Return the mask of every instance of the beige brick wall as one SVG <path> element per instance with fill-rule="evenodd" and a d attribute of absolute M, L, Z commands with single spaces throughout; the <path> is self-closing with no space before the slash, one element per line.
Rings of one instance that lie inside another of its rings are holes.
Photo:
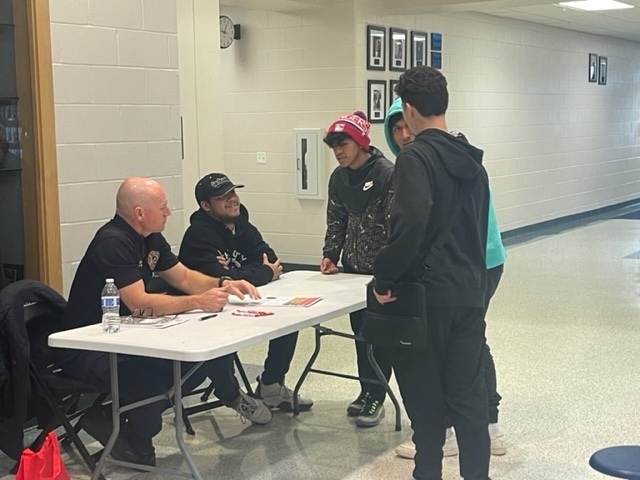
<path fill-rule="evenodd" d="M 182 206 L 182 167 L 180 137 L 180 99 L 177 48 L 176 9 L 175 0 L 51 0 L 50 5 L 59 184 L 64 288 L 67 293 L 76 268 L 96 230 L 113 215 L 115 207 L 115 193 L 123 178 L 134 175 L 153 177 L 167 188 L 174 215 L 169 219 L 166 236 L 174 246 L 180 242 L 183 229 Z"/>

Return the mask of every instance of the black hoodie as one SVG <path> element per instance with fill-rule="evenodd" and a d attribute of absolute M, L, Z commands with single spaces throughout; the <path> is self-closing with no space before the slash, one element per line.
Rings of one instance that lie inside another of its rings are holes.
<path fill-rule="evenodd" d="M 248 220 L 248 210 L 240 204 L 240 214 L 235 223 L 235 234 L 227 228 L 225 224 L 207 214 L 204 210 L 200 209 L 193 213 L 190 218 L 190 225 L 186 231 L 180 248 L 179 259 L 185 266 L 213 277 L 229 276 L 235 279 L 242 279 L 246 280 L 255 286 L 263 286 L 273 279 L 273 270 L 268 266 L 263 264 L 263 254 L 266 253 L 271 264 L 276 261 L 277 257 L 273 249 L 265 242 L 257 229 Z M 222 254 L 228 262 L 228 270 L 223 267 L 217 259 Z"/>
<path fill-rule="evenodd" d="M 396 162 L 394 181 L 395 198 L 391 211 L 389 239 L 374 261 L 375 289 L 382 294 L 401 281 L 422 280 L 427 287 L 427 300 L 430 305 L 483 307 L 486 278 L 485 252 L 486 240 L 486 220 L 488 212 L 488 179 L 482 163 L 483 152 L 470 144 L 462 137 L 457 137 L 438 129 L 427 129 L 417 135 L 415 141 L 401 150 Z M 451 231 L 431 269 L 425 270 L 423 261 L 442 230 L 454 201 L 461 205 Z M 458 198 L 461 182 L 473 182 L 464 198 Z"/>

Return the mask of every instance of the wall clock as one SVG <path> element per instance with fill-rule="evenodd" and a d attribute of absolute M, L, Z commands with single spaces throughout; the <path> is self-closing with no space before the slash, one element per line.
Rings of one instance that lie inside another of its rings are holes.
<path fill-rule="evenodd" d="M 220 37 L 220 47 L 225 49 L 231 46 L 233 42 L 236 37 L 235 32 L 235 26 L 232 20 L 227 16 L 222 15 L 219 17 Z"/>

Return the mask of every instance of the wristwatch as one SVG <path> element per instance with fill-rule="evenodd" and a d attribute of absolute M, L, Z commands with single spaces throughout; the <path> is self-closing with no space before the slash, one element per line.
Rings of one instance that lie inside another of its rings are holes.
<path fill-rule="evenodd" d="M 218 283 L 218 287 L 223 287 L 223 282 L 227 280 L 232 281 L 233 279 L 229 276 L 221 276 L 219 279 Z"/>

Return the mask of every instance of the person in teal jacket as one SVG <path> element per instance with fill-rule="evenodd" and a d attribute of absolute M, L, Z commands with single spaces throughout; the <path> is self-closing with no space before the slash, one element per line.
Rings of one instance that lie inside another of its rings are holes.
<path fill-rule="evenodd" d="M 488 309 L 489 303 L 497 288 L 503 272 L 503 265 L 506 259 L 506 251 L 503 245 L 490 190 L 489 191 L 489 202 L 486 255 L 487 279 L 487 287 L 485 305 L 485 316 Z M 502 398 L 497 391 L 496 373 L 494 360 L 489 347 L 485 341 L 485 382 L 487 390 L 489 411 L 489 431 L 491 439 L 491 454 L 496 455 L 504 455 L 506 450 L 501 433 L 498 428 L 499 403 Z M 397 156 L 401 148 L 413 141 L 414 136 L 403 119 L 401 98 L 397 98 L 390 107 L 385 118 L 384 127 L 385 136 L 389 147 L 393 154 Z M 454 456 L 458 454 L 458 450 L 454 432 L 449 423 L 447 427 L 447 436 L 443 451 L 443 456 Z M 415 444 L 410 441 L 398 446 L 395 451 L 399 457 L 413 459 L 415 455 Z M 459 132 L 450 132 L 456 136 L 464 136 Z"/>

